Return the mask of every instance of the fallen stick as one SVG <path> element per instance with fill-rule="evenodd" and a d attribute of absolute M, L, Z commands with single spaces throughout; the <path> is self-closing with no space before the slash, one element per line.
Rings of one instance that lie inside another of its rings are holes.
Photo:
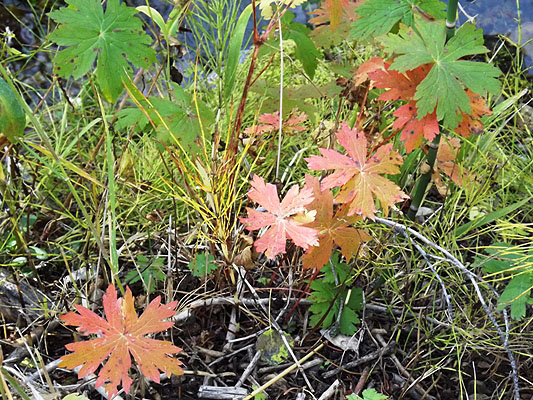
<path fill-rule="evenodd" d="M 256 395 L 260 393 L 291 372 L 299 366 L 308 359 L 318 352 L 324 345 L 322 342 L 321 344 L 311 351 L 305 356 L 280 373 L 280 374 L 275 377 L 271 379 L 260 387 L 253 391 L 250 395 L 246 396 L 243 400 L 249 400 L 253 399 Z"/>

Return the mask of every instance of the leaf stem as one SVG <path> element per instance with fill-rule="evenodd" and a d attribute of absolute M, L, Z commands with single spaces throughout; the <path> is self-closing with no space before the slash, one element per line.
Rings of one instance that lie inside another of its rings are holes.
<path fill-rule="evenodd" d="M 435 137 L 429 146 L 429 150 L 426 159 L 429 169 L 427 172 L 422 175 L 415 189 L 413 197 L 407 216 L 410 220 L 414 220 L 422 202 L 432 175 L 433 169 L 435 163 L 436 157 L 440 142 L 441 135 L 439 132 Z M 448 5 L 446 23 L 446 35 L 448 41 L 454 36 L 457 18 L 457 8 L 458 0 L 449 0 Z M 440 127 L 442 132 L 442 124 Z"/>

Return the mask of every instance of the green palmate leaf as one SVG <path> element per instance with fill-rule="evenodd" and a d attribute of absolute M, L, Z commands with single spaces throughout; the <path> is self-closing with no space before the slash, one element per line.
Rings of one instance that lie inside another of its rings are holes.
<path fill-rule="evenodd" d="M 516 320 L 518 320 L 526 316 L 526 305 L 531 301 L 530 293 L 533 286 L 533 273 L 523 273 L 512 278 L 507 285 L 505 289 L 500 296 L 498 304 L 498 310 L 503 310 L 506 306 L 511 305 L 511 317 Z"/>
<path fill-rule="evenodd" d="M 471 113 L 469 98 L 465 92 L 465 87 L 477 93 L 491 92 L 498 93 L 500 86 L 499 81 L 495 78 L 501 73 L 498 69 L 486 63 L 460 60 L 464 56 L 486 53 L 487 49 L 483 44 L 482 31 L 471 24 L 467 23 L 457 30 L 456 35 L 446 43 L 446 28 L 442 22 L 431 22 L 416 18 L 414 29 L 402 25 L 398 35 L 389 34 L 381 40 L 387 53 L 396 56 L 390 68 L 402 72 L 408 71 L 424 64 L 434 64 L 424 80 L 418 85 L 414 98 L 417 102 L 418 114 L 419 119 L 437 109 L 437 119 L 443 122 L 446 127 L 454 129 L 462 119 L 461 111 L 467 114 Z"/>
<path fill-rule="evenodd" d="M 284 88 L 283 93 L 283 118 L 285 119 L 293 110 L 297 109 L 306 113 L 312 123 L 315 123 L 318 110 L 315 105 L 307 101 L 308 99 L 325 98 L 333 98 L 342 91 L 342 87 L 338 86 L 334 80 L 321 86 L 311 84 L 303 85 L 299 87 L 292 87 Z M 266 97 L 262 103 L 260 111 L 261 114 L 279 111 L 279 102 L 280 94 L 279 85 L 271 85 L 263 80 L 259 80 L 249 89 L 253 92 L 258 93 Z"/>
<path fill-rule="evenodd" d="M 387 400 L 388 396 L 380 394 L 374 389 L 367 389 L 362 392 L 362 399 L 361 397 L 354 394 L 348 395 L 345 400 Z"/>
<path fill-rule="evenodd" d="M 138 269 L 131 269 L 126 275 L 126 281 L 130 284 L 136 283 L 142 279 L 142 281 L 150 295 L 156 288 L 156 281 L 162 282 L 165 280 L 166 276 L 163 270 L 164 266 L 164 259 L 160 257 L 155 258 L 151 260 L 141 254 L 136 257 L 136 262 L 138 265 Z"/>
<path fill-rule="evenodd" d="M 312 304 L 310 307 L 311 314 L 310 321 L 311 326 L 315 327 L 322 321 L 320 326 L 325 329 L 330 327 L 337 318 L 340 310 L 340 303 L 345 302 L 340 318 L 340 332 L 345 335 L 353 335 L 357 329 L 357 326 L 360 322 L 357 314 L 362 308 L 362 291 L 359 287 L 348 290 L 343 286 L 339 287 L 335 285 L 335 277 L 329 263 L 320 269 L 324 274 L 322 278 L 314 280 L 311 284 L 312 291 L 310 297 Z M 347 283 L 351 278 L 352 268 L 346 264 L 339 261 L 339 254 L 334 254 L 331 258 L 337 277 L 338 283 Z M 341 291 L 337 297 L 336 298 L 337 291 Z"/>
<path fill-rule="evenodd" d="M 54 59 L 54 72 L 61 76 L 79 78 L 90 70 L 97 58 L 96 79 L 107 101 L 114 102 L 122 91 L 122 78 L 131 71 L 130 63 L 139 67 L 148 67 L 156 60 L 154 50 L 149 47 L 152 40 L 142 29 L 142 21 L 134 16 L 138 10 L 119 3 L 119 0 L 108 0 L 105 12 L 99 0 L 65 0 L 70 5 L 49 14 L 52 19 L 61 25 L 50 35 L 50 39 L 59 45 L 67 47 L 58 52 Z"/>
<path fill-rule="evenodd" d="M 10 142 L 14 143 L 18 137 L 22 135 L 26 122 L 25 114 L 18 98 L 6 81 L 0 78 L 0 138 L 3 134 Z"/>
<path fill-rule="evenodd" d="M 530 294 L 533 287 L 533 249 L 530 249 L 528 253 L 524 249 L 504 243 L 497 243 L 486 249 L 491 257 L 478 257 L 475 262 L 474 266 L 482 268 L 485 272 L 493 275 L 503 273 L 511 276 L 511 279 L 502 293 L 498 302 L 498 310 L 503 310 L 506 306 L 511 305 L 511 317 L 516 320 L 523 318 L 526 314 L 526 304 L 532 304 L 533 300 Z"/>
<path fill-rule="evenodd" d="M 438 0 L 374 0 L 365 2 L 355 10 L 359 17 L 355 22 L 351 31 L 351 36 L 356 39 L 363 39 L 372 35 L 375 36 L 382 35 L 390 32 L 394 25 L 400 22 L 412 27 L 414 20 L 414 15 L 421 11 L 429 14 L 433 17 L 440 19 L 445 18 L 445 11 L 446 5 L 442 2 Z"/>
<path fill-rule="evenodd" d="M 201 253 L 197 254 L 195 258 L 189 262 L 188 267 L 192 274 L 196 277 L 201 277 L 201 278 L 205 277 L 216 270 L 217 266 L 214 261 L 214 257 L 209 253 L 205 252 L 206 253 Z"/>
<path fill-rule="evenodd" d="M 119 119 L 115 127 L 119 129 L 136 124 L 137 128 L 143 130 L 150 122 L 155 129 L 158 142 L 170 145 L 179 145 L 181 149 L 191 154 L 199 151 L 199 137 L 211 131 L 209 127 L 214 121 L 214 115 L 211 109 L 197 99 L 193 100 L 193 96 L 178 85 L 174 85 L 173 100 L 152 96 L 147 98 L 129 81 L 125 81 L 125 85 L 131 98 L 138 102 L 138 108 L 125 108 L 118 113 Z"/>

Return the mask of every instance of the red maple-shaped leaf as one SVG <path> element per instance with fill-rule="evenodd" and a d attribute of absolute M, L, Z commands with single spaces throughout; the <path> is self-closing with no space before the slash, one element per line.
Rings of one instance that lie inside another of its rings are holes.
<path fill-rule="evenodd" d="M 426 115 L 422 119 L 418 119 L 418 111 L 414 97 L 417 87 L 426 76 L 431 69 L 432 64 L 425 64 L 404 73 L 389 69 L 391 63 L 379 57 L 374 57 L 360 66 L 356 75 L 360 80 L 366 78 L 371 79 L 373 87 L 388 89 L 377 98 L 384 101 L 403 100 L 410 102 L 398 108 L 393 115 L 398 117 L 393 124 L 393 129 L 401 130 L 401 134 L 400 138 L 405 141 L 405 148 L 408 153 L 420 146 L 424 138 L 431 140 L 440 132 L 438 122 L 435 111 Z"/>
<path fill-rule="evenodd" d="M 265 227 L 270 227 L 254 244 L 258 252 L 265 252 L 268 259 L 273 259 L 279 254 L 285 253 L 287 238 L 291 239 L 296 245 L 306 250 L 311 246 L 318 245 L 317 231 L 303 225 L 311 220 L 305 206 L 314 201 L 311 188 L 304 188 L 300 192 L 297 185 L 291 186 L 284 199 L 280 202 L 276 186 L 266 182 L 259 176 L 255 174 L 251 183 L 252 189 L 247 193 L 250 199 L 265 208 L 266 212 L 262 212 L 251 208 L 247 208 L 248 218 L 239 218 L 250 232 Z"/>
<path fill-rule="evenodd" d="M 333 193 L 329 190 L 321 190 L 319 180 L 307 174 L 306 179 L 306 187 L 312 188 L 314 197 L 314 201 L 309 205 L 310 209 L 316 210 L 315 220 L 306 226 L 308 226 L 318 230 L 319 245 L 311 247 L 306 252 L 303 257 L 303 268 L 320 268 L 327 263 L 332 253 L 334 245 L 338 245 L 344 257 L 349 260 L 356 255 L 359 250 L 361 243 L 368 241 L 372 238 L 362 229 L 356 229 L 351 226 L 362 218 L 356 215 L 348 216 L 348 206 L 340 207 L 333 215 Z"/>
<path fill-rule="evenodd" d="M 340 186 L 341 189 L 335 200 L 339 203 L 349 203 L 348 215 L 359 215 L 373 219 L 376 211 L 374 197 L 378 199 L 386 216 L 390 206 L 408 197 L 400 188 L 381 174 L 399 174 L 399 165 L 403 162 L 402 158 L 397 152 L 392 150 L 392 144 L 381 146 L 374 154 L 367 157 L 367 141 L 364 132 L 350 128 L 344 121 L 336 134 L 339 143 L 347 150 L 348 156 L 341 154 L 334 150 L 320 148 L 321 156 L 314 155 L 306 159 L 308 166 L 311 170 L 335 170 L 332 174 L 324 178 L 322 182 L 322 190 Z"/>
<path fill-rule="evenodd" d="M 95 372 L 102 362 L 108 359 L 99 373 L 94 386 L 99 387 L 105 384 L 105 389 L 110 398 L 115 395 L 121 382 L 125 392 L 129 392 L 132 382 L 128 373 L 131 366 L 131 354 L 144 376 L 159 384 L 160 378 L 159 370 L 169 374 L 182 375 L 183 371 L 180 366 L 182 362 L 168 356 L 182 350 L 169 342 L 147 338 L 146 335 L 166 330 L 172 326 L 173 322 L 163 320 L 174 315 L 177 302 L 172 302 L 166 305 L 161 305 L 159 296 L 152 301 L 140 317 L 136 314 L 132 293 L 128 287 L 124 299 L 117 299 L 117 293 L 113 285 L 110 285 L 103 297 L 103 303 L 106 319 L 102 318 L 93 312 L 82 306 L 76 305 L 78 313 L 70 312 L 60 317 L 66 325 L 77 326 L 79 331 L 82 335 L 96 334 L 96 338 L 91 340 L 67 344 L 66 348 L 74 353 L 61 357 L 60 366 L 71 369 L 82 365 L 77 377 L 82 378 Z"/>
<path fill-rule="evenodd" d="M 420 147 L 423 137 L 430 141 L 440 132 L 438 121 L 436 115 L 436 110 L 420 119 L 417 116 L 416 102 L 411 102 L 398 108 L 393 114 L 394 116 L 398 117 L 394 122 L 392 126 L 393 129 L 401 129 L 401 134 L 400 138 L 405 141 L 404 145 L 407 152 L 409 153 L 414 149 Z"/>
<path fill-rule="evenodd" d="M 354 76 L 354 84 L 357 86 L 370 79 L 370 74 L 376 71 L 381 70 L 385 68 L 385 60 L 381 57 L 372 57 L 372 58 L 360 65 Z"/>
<path fill-rule="evenodd" d="M 384 62 L 383 68 L 376 69 L 368 72 L 368 75 L 373 81 L 373 87 L 389 89 L 377 98 L 384 101 L 391 100 L 412 100 L 415 94 L 417 87 L 420 83 L 427 75 L 431 69 L 431 64 L 426 64 L 418 67 L 413 70 L 406 71 L 404 74 L 397 71 L 387 69 L 392 65 L 388 62 Z"/>
<path fill-rule="evenodd" d="M 485 115 L 491 115 L 492 111 L 486 104 L 485 99 L 481 96 L 468 89 L 467 88 L 466 93 L 470 100 L 471 114 L 467 114 L 461 111 L 462 119 L 455 130 L 455 132 L 464 137 L 470 137 L 470 134 L 478 134 L 482 132 L 484 127 L 480 118 Z"/>
<path fill-rule="evenodd" d="M 274 112 L 276 113 L 268 113 L 260 115 L 258 119 L 259 124 L 254 127 L 247 128 L 245 132 L 249 134 L 266 134 L 278 131 L 280 122 L 279 111 Z M 305 131 L 307 128 L 303 123 L 308 119 L 307 114 L 303 113 L 293 113 L 283 122 L 282 129 L 285 134 L 292 135 L 299 132 Z"/>

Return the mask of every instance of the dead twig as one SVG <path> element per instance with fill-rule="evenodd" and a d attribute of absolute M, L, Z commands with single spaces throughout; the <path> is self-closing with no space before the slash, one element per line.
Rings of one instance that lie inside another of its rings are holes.
<path fill-rule="evenodd" d="M 444 258 L 424 252 L 422 255 L 425 259 L 430 258 L 448 262 L 462 271 L 468 278 L 471 282 L 478 298 L 485 312 L 496 330 L 507 353 L 511 369 L 514 393 L 515 400 L 520 400 L 520 396 L 518 372 L 516 361 L 508 343 L 509 331 L 509 321 L 507 311 L 503 309 L 503 315 L 505 326 L 505 333 L 501 328 L 487 304 L 477 281 L 482 279 L 478 277 L 472 272 L 447 250 L 436 244 L 415 230 L 399 223 L 382 218 L 376 217 L 374 221 L 393 228 L 394 232 L 401 235 L 414 244 L 413 237 L 419 240 L 426 245 L 438 251 L 444 255 Z M 485 283 L 498 299 L 499 295 L 488 283 Z M 420 251 L 420 246 L 416 245 L 417 250 Z"/>

